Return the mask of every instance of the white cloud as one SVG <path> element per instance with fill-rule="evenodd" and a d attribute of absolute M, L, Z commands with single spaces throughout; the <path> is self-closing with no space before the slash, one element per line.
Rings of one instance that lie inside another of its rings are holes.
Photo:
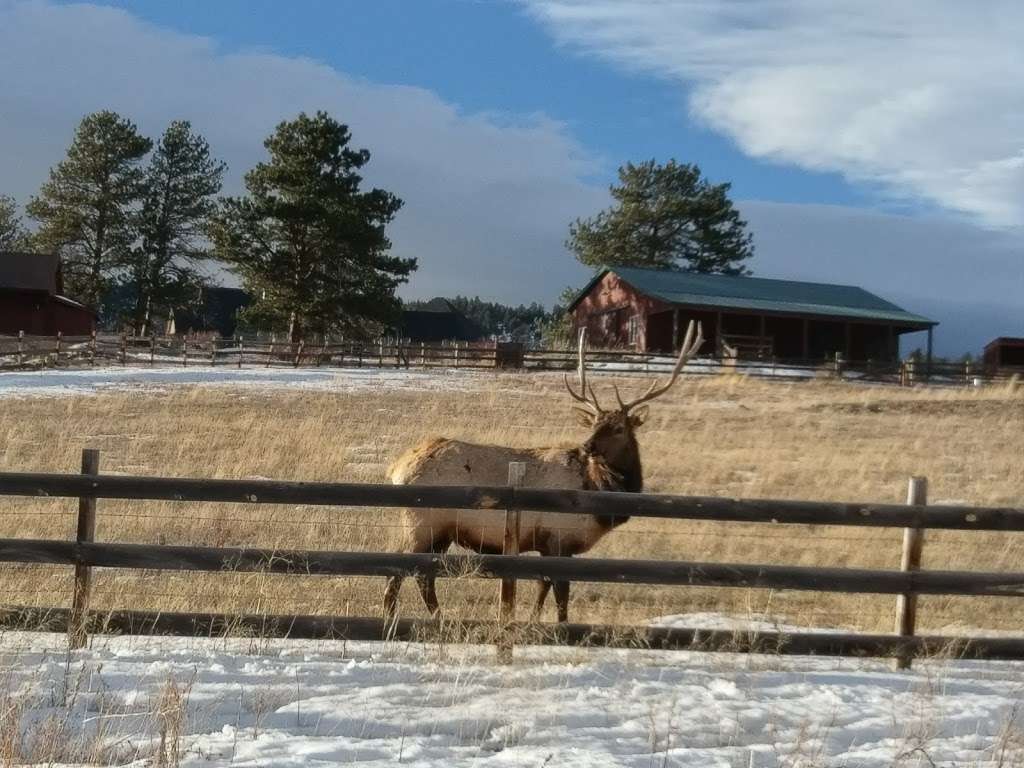
<path fill-rule="evenodd" d="M 425 89 L 360 81 L 312 60 L 264 53 L 225 52 L 211 39 L 179 33 L 146 23 L 126 12 L 109 7 L 0 0 L 0 171 L 0 189 L 24 201 L 39 188 L 49 168 L 63 157 L 77 121 L 86 113 L 109 107 L 135 120 L 146 135 L 157 136 L 172 118 L 190 119 L 230 168 L 226 191 L 240 192 L 243 173 L 264 157 L 263 140 L 279 121 L 305 110 L 325 109 L 351 127 L 355 145 L 372 150 L 366 182 L 392 190 L 406 202 L 390 231 L 398 254 L 420 258 L 420 269 L 404 292 L 415 297 L 470 292 L 506 300 L 553 300 L 565 284 L 579 281 L 584 272 L 562 248 L 569 220 L 604 206 L 607 193 L 580 180 L 596 166 L 560 124 L 542 115 L 467 114 Z M 538 292 L 538 274 L 550 281 Z"/>
<path fill-rule="evenodd" d="M 851 180 L 876 184 L 889 196 L 927 201 L 969 215 L 992 227 L 1024 227 L 1024 48 L 1024 5 L 1016 0 L 993 0 L 981 4 L 951 0 L 670 0 L 523 0 L 559 41 L 635 69 L 679 80 L 690 88 L 690 105 L 696 116 L 733 139 L 750 155 L 819 170 L 839 171 Z"/>

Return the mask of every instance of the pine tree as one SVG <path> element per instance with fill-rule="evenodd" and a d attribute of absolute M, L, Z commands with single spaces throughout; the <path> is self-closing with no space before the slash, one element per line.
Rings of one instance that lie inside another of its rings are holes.
<path fill-rule="evenodd" d="M 17 204 L 13 197 L 0 194 L 0 251 L 24 250 L 27 246 L 28 232 L 22 224 L 18 211 Z"/>
<path fill-rule="evenodd" d="M 137 233 L 138 207 L 144 190 L 144 175 L 139 163 L 152 147 L 151 140 L 140 135 L 134 123 L 110 111 L 101 111 L 85 117 L 78 127 L 65 159 L 52 169 L 38 196 L 32 199 L 27 208 L 29 215 L 41 224 L 33 240 L 37 248 L 61 253 L 63 261 L 65 289 L 70 296 L 96 308 L 117 271 L 126 264 Z"/>
<path fill-rule="evenodd" d="M 256 299 L 246 313 L 248 321 L 286 329 L 294 342 L 311 333 L 363 334 L 371 325 L 393 321 L 401 307 L 394 291 L 416 267 L 415 260 L 392 256 L 385 228 L 402 204 L 393 194 L 379 189 L 361 192 L 359 170 L 371 159 L 368 150 L 349 148 L 350 130 L 321 111 L 312 117 L 302 113 L 295 120 L 282 122 L 265 142 L 270 162 L 260 163 L 245 176 L 247 197 L 224 199 L 210 226 L 216 256 L 230 265 Z"/>
<path fill-rule="evenodd" d="M 674 159 L 661 166 L 652 160 L 636 165 L 629 163 L 619 169 L 619 184 L 609 188 L 616 205 L 588 220 L 577 219 L 571 226 L 567 245 L 582 263 L 592 266 L 634 266 L 656 268 L 680 268 L 694 272 L 739 275 L 750 274 L 742 263 L 753 254 L 752 238 L 728 196 L 729 183 L 713 185 L 704 178 L 696 165 L 678 164 Z"/>
<path fill-rule="evenodd" d="M 156 147 L 145 173 L 144 184 L 145 191 L 138 223 L 139 243 L 131 252 L 126 278 L 128 287 L 134 295 L 131 323 L 137 334 L 152 332 L 151 317 L 155 309 L 166 312 L 187 303 L 197 296 L 201 279 L 195 268 L 196 262 L 207 255 L 202 246 L 207 217 L 215 210 L 214 196 L 220 191 L 225 165 L 211 157 L 209 145 L 203 137 L 193 133 L 189 121 L 174 121 L 166 130 Z"/>

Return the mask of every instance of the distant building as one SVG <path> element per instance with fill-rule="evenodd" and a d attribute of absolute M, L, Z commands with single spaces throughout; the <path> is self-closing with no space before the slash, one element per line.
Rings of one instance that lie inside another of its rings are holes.
<path fill-rule="evenodd" d="M 60 259 L 58 255 L 4 251 L 0 253 L 0 335 L 16 335 L 20 332 L 30 335 L 55 336 L 58 332 L 68 336 L 89 335 L 96 327 L 96 313 L 91 309 L 62 295 L 63 287 Z"/>
<path fill-rule="evenodd" d="M 983 361 L 986 368 L 991 370 L 1020 369 L 1024 372 L 1024 338 L 1000 337 L 991 341 L 985 346 L 983 354 Z"/>
<path fill-rule="evenodd" d="M 237 328 L 239 312 L 253 302 L 253 296 L 242 289 L 216 286 L 207 286 L 202 288 L 197 306 L 193 308 L 174 310 L 167 323 L 166 334 L 171 335 L 215 334 L 225 338 L 233 337 Z"/>
<path fill-rule="evenodd" d="M 456 309 L 447 299 L 435 298 L 420 308 L 402 311 L 399 326 L 395 329 L 398 336 L 416 342 L 433 342 L 449 340 L 462 341 L 477 341 L 484 337 L 483 331 L 472 321 Z"/>
<path fill-rule="evenodd" d="M 721 355 L 728 348 L 737 350 L 739 356 L 783 359 L 824 360 L 838 354 L 849 361 L 897 361 L 900 334 L 927 330 L 929 359 L 931 355 L 933 321 L 907 311 L 859 287 L 747 277 L 699 274 L 680 271 L 616 267 L 600 270 L 569 306 L 576 329 L 587 327 L 591 343 L 601 346 L 630 348 L 640 351 L 667 352 L 679 350 L 689 320 L 701 321 L 705 340 L 701 355 Z"/>

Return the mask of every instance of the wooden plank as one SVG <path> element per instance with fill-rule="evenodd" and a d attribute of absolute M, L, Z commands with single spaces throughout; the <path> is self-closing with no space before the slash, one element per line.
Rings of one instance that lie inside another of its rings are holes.
<path fill-rule="evenodd" d="M 503 556 L 519 556 L 520 524 L 520 511 L 514 507 L 508 507 L 505 512 L 503 543 Z M 516 578 L 503 578 L 500 583 L 498 620 L 501 625 L 511 624 L 515 618 Z M 514 488 L 521 487 L 524 483 L 527 467 L 526 462 L 508 462 L 508 485 Z M 509 633 L 499 633 L 498 654 L 499 661 L 511 664 L 513 649 Z"/>
<path fill-rule="evenodd" d="M 901 559 L 901 572 L 911 572 L 920 570 L 924 538 L 924 530 L 918 526 L 904 529 L 903 547 Z M 911 637 L 915 635 L 917 605 L 917 595 L 913 593 L 903 593 L 897 596 L 895 633 L 902 637 Z M 924 506 L 927 502 L 927 479 L 923 477 L 913 477 L 909 480 L 907 505 Z M 897 669 L 910 669 L 913 657 L 909 654 L 897 655 L 896 664 Z"/>
<path fill-rule="evenodd" d="M 678 496 L 534 488 L 439 486 L 294 482 L 267 480 L 233 480 L 99 475 L 95 477 L 38 473 L 0 473 L 0 495 L 115 498 L 125 499 L 251 503 L 304 504 L 328 506 L 426 507 L 461 509 L 505 509 L 513 506 L 524 510 L 594 514 L 609 518 L 625 515 L 656 518 L 759 523 L 979 530 L 1024 531 L 1024 509 L 993 507 L 931 506 Z"/>
<path fill-rule="evenodd" d="M 15 562 L 90 565 L 96 567 L 217 572 L 259 572 L 304 575 L 405 576 L 420 574 L 442 577 L 471 573 L 483 578 L 510 578 L 538 580 L 781 589 L 851 593 L 896 594 L 910 592 L 947 595 L 1024 596 L 1024 573 L 941 571 L 902 572 L 881 570 L 584 558 L 446 554 L 442 555 L 226 548 L 0 539 L 0 562 Z"/>
<path fill-rule="evenodd" d="M 68 628 L 69 648 L 76 649 L 84 647 L 87 642 L 86 619 L 91 589 L 91 567 L 78 561 L 75 566 L 72 606 Z M 92 542 L 95 536 L 96 514 L 96 497 L 82 496 L 79 500 L 76 537 L 76 543 Z M 81 471 L 84 476 L 96 476 L 99 472 L 99 451 L 95 449 L 83 449 L 81 460 Z"/>
<path fill-rule="evenodd" d="M 939 654 L 954 658 L 1004 660 L 1024 660 L 1024 638 L 935 636 L 898 637 L 893 635 L 828 632 L 770 632 L 610 625 L 513 623 L 509 628 L 522 645 L 570 645 L 588 647 L 631 647 L 750 653 L 844 656 L 893 656 L 911 651 L 914 655 Z M 230 636 L 305 639 L 344 639 L 356 641 L 372 641 L 384 638 L 386 629 L 394 630 L 387 635 L 401 641 L 430 641 L 441 636 L 448 642 L 454 637 L 468 641 L 493 636 L 497 628 L 493 622 L 479 621 L 448 622 L 435 620 L 400 619 L 390 624 L 378 618 L 295 615 L 245 615 L 127 611 L 90 612 L 89 629 L 110 634 L 196 636 Z M 8 607 L 0 609 L 0 626 L 66 632 L 70 611 L 63 609 Z"/>

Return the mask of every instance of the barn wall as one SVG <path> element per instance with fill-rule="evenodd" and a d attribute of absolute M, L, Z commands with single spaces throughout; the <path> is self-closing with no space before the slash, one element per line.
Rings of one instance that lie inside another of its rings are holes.
<path fill-rule="evenodd" d="M 613 273 L 609 272 L 598 281 L 573 310 L 574 327 L 577 331 L 583 327 L 587 327 L 589 340 L 592 345 L 611 348 L 629 348 L 647 352 L 647 317 L 652 314 L 672 309 L 669 305 L 639 293 Z M 635 338 L 632 342 L 629 337 L 629 324 L 631 318 L 635 319 Z"/>
<path fill-rule="evenodd" d="M 0 335 L 16 335 L 21 331 L 29 335 L 56 335 L 58 331 L 65 335 L 88 335 L 94 329 L 94 317 L 88 310 L 64 304 L 47 295 L 38 292 L 16 291 L 5 291 L 0 294 Z"/>

